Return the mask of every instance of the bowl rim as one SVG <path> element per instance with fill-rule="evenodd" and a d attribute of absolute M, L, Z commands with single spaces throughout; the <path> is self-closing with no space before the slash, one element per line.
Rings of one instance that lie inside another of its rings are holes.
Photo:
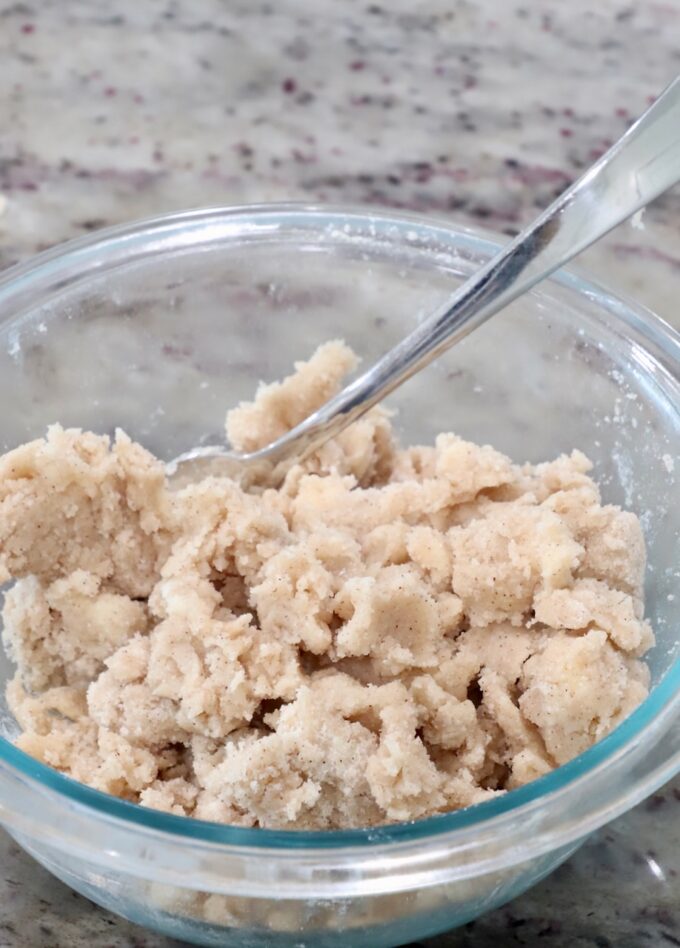
<path fill-rule="evenodd" d="M 365 848 L 392 842 L 410 842 L 462 831 L 523 810 L 544 799 L 569 792 L 641 739 L 659 718 L 680 712 L 680 661 L 679 657 L 641 705 L 606 737 L 564 765 L 522 787 L 482 803 L 419 820 L 365 828 L 317 831 L 246 828 L 167 813 L 131 803 L 85 785 L 34 759 L 0 734 L 0 762 L 70 802 L 108 818 L 185 839 L 248 849 L 266 848 L 279 850 Z M 206 224 L 217 219 L 282 217 L 346 219 L 350 223 L 415 226 L 434 237 L 436 232 L 463 240 L 478 252 L 491 253 L 500 247 L 499 235 L 441 218 L 368 207 L 288 202 L 199 208 L 157 216 L 106 228 L 60 244 L 0 273 L 0 310 L 13 296 L 40 278 L 58 279 L 59 273 L 89 263 L 78 280 L 97 268 L 96 258 L 121 242 L 151 237 L 161 231 Z M 632 327 L 666 357 L 665 366 L 654 367 L 680 379 L 680 333 L 661 318 L 634 301 L 610 292 L 598 283 L 571 270 L 560 270 L 546 282 L 560 284 L 588 298 Z M 673 773 L 680 769 L 680 753 L 673 761 Z"/>

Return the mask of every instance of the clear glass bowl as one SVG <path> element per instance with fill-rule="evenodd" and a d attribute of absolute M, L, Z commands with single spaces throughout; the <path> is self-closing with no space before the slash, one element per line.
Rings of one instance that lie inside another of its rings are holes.
<path fill-rule="evenodd" d="M 442 429 L 494 445 L 517 459 L 542 460 L 577 446 L 590 454 L 607 500 L 624 503 L 641 514 L 649 549 L 648 610 L 659 640 L 650 657 L 654 687 L 646 702 L 607 739 L 556 772 L 488 803 L 413 824 L 326 834 L 247 830 L 204 823 L 136 807 L 73 782 L 24 755 L 10 743 L 17 727 L 4 704 L 0 713 L 0 820 L 27 851 L 68 884 L 100 904 L 153 929 L 202 945 L 393 946 L 461 924 L 522 892 L 564 860 L 593 830 L 636 803 L 680 769 L 680 668 L 677 637 L 680 515 L 676 453 L 680 426 L 680 337 L 656 317 L 567 272 L 532 292 L 404 386 L 392 399 L 404 442 L 427 441 Z M 5 274 L 0 285 L 0 446 L 4 450 L 42 434 L 51 421 L 110 433 L 118 425 L 167 460 L 194 444 L 221 439 L 225 408 L 251 393 L 257 380 L 278 378 L 325 339 L 342 336 L 369 361 L 402 336 L 497 248 L 491 239 L 443 223 L 360 211 L 273 206 L 199 211 L 112 230 L 55 250 Z M 5 659 L 0 678 L 12 674 Z"/>

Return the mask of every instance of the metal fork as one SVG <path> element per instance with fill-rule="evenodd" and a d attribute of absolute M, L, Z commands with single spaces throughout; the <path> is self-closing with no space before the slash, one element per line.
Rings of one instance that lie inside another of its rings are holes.
<path fill-rule="evenodd" d="M 229 462 L 229 471 L 266 461 L 282 466 L 303 459 L 364 414 L 422 368 L 529 289 L 556 270 L 680 180 L 680 77 L 675 79 L 628 131 L 526 229 L 455 291 L 443 307 L 426 320 L 352 383 L 279 439 L 254 452 L 241 454 L 220 446 L 196 448 L 181 455 L 166 467 L 170 476 L 207 473 L 216 458 Z"/>

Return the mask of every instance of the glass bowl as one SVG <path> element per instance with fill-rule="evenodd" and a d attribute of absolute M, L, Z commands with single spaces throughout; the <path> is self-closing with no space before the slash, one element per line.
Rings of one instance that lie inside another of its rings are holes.
<path fill-rule="evenodd" d="M 21 845 L 54 874 L 96 902 L 152 929 L 201 945 L 389 946 L 402 944 L 466 922 L 522 892 L 557 866 L 595 829 L 633 805 L 680 769 L 680 668 L 677 637 L 680 515 L 676 453 L 680 426 L 680 337 L 656 317 L 569 273 L 562 273 L 495 318 L 399 390 L 391 400 L 404 442 L 429 441 L 442 429 L 493 445 L 519 460 L 541 461 L 578 446 L 591 456 L 606 500 L 623 503 L 641 515 L 648 546 L 647 608 L 659 641 L 649 657 L 654 686 L 648 699 L 609 737 L 554 773 L 479 806 L 411 824 L 325 833 L 249 830 L 205 823 L 138 807 L 80 785 L 32 759 L 11 745 L 16 726 L 4 703 L 0 711 L 0 820 Z M 400 338 L 497 249 L 492 239 L 432 220 L 340 209 L 265 206 L 197 211 L 118 228 L 60 247 L 4 274 L 0 285 L 0 449 L 40 436 L 52 421 L 109 433 L 118 425 L 166 460 L 195 444 L 221 440 L 225 409 L 251 393 L 257 380 L 279 378 L 324 340 L 342 336 L 369 362 Z M 12 674 L 4 658 L 0 678 Z"/>

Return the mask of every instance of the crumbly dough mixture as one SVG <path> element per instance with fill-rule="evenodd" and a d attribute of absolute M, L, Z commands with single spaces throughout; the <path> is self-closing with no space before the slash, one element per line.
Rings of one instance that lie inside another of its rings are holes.
<path fill-rule="evenodd" d="M 97 789 L 168 812 L 245 826 L 300 828 L 356 827 L 422 817 L 475 803 L 521 785 L 570 760 L 614 728 L 648 693 L 648 669 L 640 658 L 654 641 L 641 603 L 645 544 L 635 515 L 601 503 L 587 458 L 579 452 L 536 466 L 518 466 L 493 449 L 441 433 L 433 446 L 398 448 L 385 410 L 376 409 L 287 475 L 281 486 L 268 486 L 266 472 L 247 486 L 225 477 L 210 477 L 179 489 L 167 484 L 161 463 L 120 431 L 114 440 L 60 427 L 0 458 L 0 582 L 17 579 L 4 598 L 4 643 L 19 669 L 8 688 L 9 703 L 23 732 L 16 743 L 34 757 Z M 356 359 L 343 343 L 326 343 L 282 383 L 261 387 L 255 400 L 230 412 L 226 429 L 234 446 L 250 450 L 283 433 L 336 390 Z"/>

